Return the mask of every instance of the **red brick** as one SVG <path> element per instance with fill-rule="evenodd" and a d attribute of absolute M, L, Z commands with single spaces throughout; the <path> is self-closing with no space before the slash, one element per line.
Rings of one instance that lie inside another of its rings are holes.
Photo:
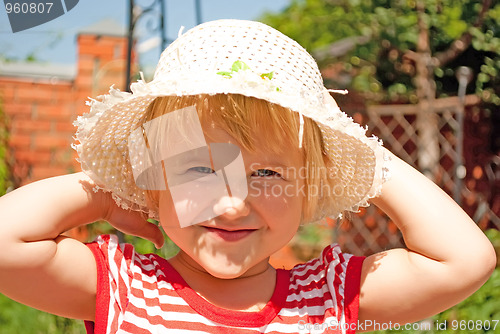
<path fill-rule="evenodd" d="M 86 106 L 88 101 L 90 101 L 91 95 L 92 94 L 90 90 L 91 89 L 84 89 L 82 88 L 75 92 L 75 98 L 73 101 L 73 106 L 77 109 L 83 106 Z"/>
<path fill-rule="evenodd" d="M 77 61 L 79 62 L 82 61 L 86 63 L 94 63 L 95 56 L 94 55 L 86 54 L 79 54 L 78 57 Z"/>
<path fill-rule="evenodd" d="M 71 137 L 55 136 L 44 134 L 39 134 L 33 139 L 33 143 L 35 148 L 44 149 L 65 149 L 69 147 L 71 142 Z"/>
<path fill-rule="evenodd" d="M 32 116 L 32 104 L 26 103 L 21 103 L 10 101 L 5 101 L 3 105 L 3 109 L 8 116 L 12 118 L 16 117 L 16 118 L 21 116 L 30 117 Z"/>
<path fill-rule="evenodd" d="M 72 133 L 76 132 L 76 128 L 73 124 L 72 122 L 64 122 L 60 121 L 62 122 L 56 122 L 55 125 L 54 129 L 56 132 L 57 133 Z"/>
<path fill-rule="evenodd" d="M 30 134 L 30 133 L 38 131 L 49 132 L 51 129 L 51 123 L 50 121 L 40 120 L 31 120 L 27 119 L 29 120 L 19 120 L 12 122 L 12 123 L 11 129 L 17 133 L 26 133 Z"/>
<path fill-rule="evenodd" d="M 77 161 L 77 157 L 78 157 L 75 151 L 73 151 L 71 163 L 72 169 L 76 172 L 80 172 L 81 170 L 81 164 Z"/>
<path fill-rule="evenodd" d="M 96 53 L 96 45 L 94 44 L 80 44 L 79 47 L 79 54 L 95 55 Z"/>
<path fill-rule="evenodd" d="M 31 86 L 22 86 L 18 87 L 17 92 L 16 91 L 18 101 L 25 102 L 45 102 L 47 103 L 52 101 L 52 95 L 48 85 L 31 84 Z"/>
<path fill-rule="evenodd" d="M 8 77 L 0 77 L 0 82 L 4 87 L 8 86 L 14 82 L 14 80 L 12 78 Z"/>
<path fill-rule="evenodd" d="M 79 75 L 82 71 L 94 71 L 95 61 L 93 57 L 79 57 L 78 62 L 78 71 Z"/>
<path fill-rule="evenodd" d="M 21 150 L 17 150 L 14 152 L 14 156 L 17 162 L 25 162 L 29 164 L 48 164 L 50 163 L 52 159 L 52 154 L 48 151 L 35 151 Z"/>
<path fill-rule="evenodd" d="M 31 85 L 31 87 L 24 85 L 19 85 L 16 89 L 16 96 L 17 100 L 22 102 L 24 103 L 33 101 L 32 97 L 34 89 L 34 85 Z"/>
<path fill-rule="evenodd" d="M 114 51 L 115 47 L 119 45 L 120 43 L 116 40 L 111 39 L 107 38 L 101 38 L 97 43 L 96 47 L 102 50 L 110 50 Z"/>
<path fill-rule="evenodd" d="M 65 92 L 72 91 L 72 82 L 59 82 L 55 84 L 52 84 L 51 87 L 51 91 L 54 92 Z"/>
<path fill-rule="evenodd" d="M 126 39 L 121 37 L 111 36 L 100 36 L 97 38 L 97 42 L 99 43 L 103 42 L 110 43 L 122 43 L 126 42 Z"/>
<path fill-rule="evenodd" d="M 13 148 L 29 148 L 31 145 L 31 136 L 26 134 L 11 134 L 9 137 L 9 146 Z"/>
<path fill-rule="evenodd" d="M 78 73 L 78 77 L 76 79 L 78 80 L 82 78 L 83 77 L 93 77 L 94 73 L 94 71 L 93 67 L 89 69 L 87 68 L 79 68 Z"/>
<path fill-rule="evenodd" d="M 90 87 L 92 87 L 93 82 L 93 78 L 90 76 L 79 76 L 76 80 L 76 88 L 79 89 L 81 88 L 79 87 L 84 87 L 90 91 Z"/>
<path fill-rule="evenodd" d="M 114 48 L 97 48 L 95 52 L 95 55 L 100 58 L 100 62 L 102 63 L 106 63 L 110 61 L 114 60 Z"/>
<path fill-rule="evenodd" d="M 50 120 L 69 121 L 72 115 L 68 109 L 56 104 L 43 104 L 37 106 L 35 111 L 38 119 L 43 120 Z"/>
<path fill-rule="evenodd" d="M 35 181 L 55 176 L 68 174 L 70 171 L 69 167 L 63 166 L 53 166 L 43 165 L 41 166 L 33 166 L 31 170 L 31 181 Z"/>
<path fill-rule="evenodd" d="M 73 84 L 59 84 L 57 85 L 53 85 L 51 91 L 52 96 L 53 100 L 59 101 L 60 100 L 68 96 L 72 96 L 73 92 Z"/>
<path fill-rule="evenodd" d="M 13 151 L 13 156 L 16 162 L 12 169 L 15 177 L 20 179 L 20 183 L 26 183 L 43 178 L 81 170 L 80 165 L 76 160 L 76 152 L 70 148 L 70 144 L 74 141 L 72 137 L 76 130 L 72 124 L 76 116 L 89 111 L 89 107 L 84 104 L 90 98 L 102 93 L 108 93 L 110 84 L 117 84 L 118 88 L 123 89 L 122 85 L 124 69 L 119 66 L 106 66 L 106 77 L 99 81 L 98 85 L 94 87 L 94 69 L 97 58 L 101 68 L 108 62 L 117 59 L 124 59 L 127 51 L 127 42 L 125 38 L 104 36 L 80 35 L 78 39 L 78 77 L 72 82 L 62 81 L 52 84 L 43 80 L 34 79 L 0 78 L 0 97 L 3 101 L 4 109 L 10 120 L 11 135 L 9 143 Z"/>
<path fill-rule="evenodd" d="M 72 123 L 75 118 L 76 118 L 77 112 L 77 108 L 76 104 L 80 103 L 79 101 L 75 101 L 73 98 L 70 104 L 62 102 L 60 103 L 59 104 L 61 108 L 62 109 L 66 110 L 68 116 L 70 117 Z M 82 104 L 86 104 L 84 103 L 82 102 Z"/>
<path fill-rule="evenodd" d="M 90 107 L 83 103 L 82 103 L 77 106 L 76 107 L 76 114 L 79 115 L 83 115 L 81 114 L 85 113 L 89 112 L 90 108 Z"/>
<path fill-rule="evenodd" d="M 4 84 L 0 78 L 0 87 L 1 85 L 0 94 L 0 99 L 5 102 L 6 101 L 13 101 L 15 98 L 15 90 L 14 86 L 10 85 L 6 83 Z"/>
<path fill-rule="evenodd" d="M 77 119 L 78 115 L 79 116 L 90 111 L 90 107 L 84 104 L 80 104 L 82 105 L 77 106 L 76 111 L 76 116 L 71 120 L 74 121 Z"/>
<path fill-rule="evenodd" d="M 33 99 L 40 102 L 48 102 L 53 100 L 53 85 L 49 84 L 37 84 L 34 88 L 32 94 Z"/>
<path fill-rule="evenodd" d="M 64 104 L 64 107 L 71 107 L 73 104 L 75 100 L 75 92 L 71 89 L 72 90 L 62 91 L 58 91 L 53 93 L 53 103 L 60 105 Z"/>
<path fill-rule="evenodd" d="M 97 36 L 93 35 L 87 35 L 83 34 L 78 36 L 77 41 L 79 46 L 84 45 L 95 45 L 97 38 Z"/>
<path fill-rule="evenodd" d="M 79 105 L 85 105 L 87 101 L 89 101 L 90 98 L 92 93 L 90 87 L 76 87 L 75 97 L 74 104 L 78 106 Z"/>

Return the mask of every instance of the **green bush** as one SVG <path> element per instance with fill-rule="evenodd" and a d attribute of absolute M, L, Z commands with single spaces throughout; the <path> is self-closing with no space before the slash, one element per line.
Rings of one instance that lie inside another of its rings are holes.
<path fill-rule="evenodd" d="M 60 317 L 36 310 L 30 307 L 18 303 L 0 294 L 0 334 L 15 334 L 19 333 L 28 334 L 84 334 L 85 332 L 83 321 L 74 320 Z"/>
<path fill-rule="evenodd" d="M 12 184 L 10 176 L 10 170 L 8 160 L 8 145 L 7 143 L 9 134 L 8 131 L 8 121 L 7 117 L 3 111 L 1 103 L 0 104 L 0 196 L 4 195 L 8 189 L 12 187 Z"/>

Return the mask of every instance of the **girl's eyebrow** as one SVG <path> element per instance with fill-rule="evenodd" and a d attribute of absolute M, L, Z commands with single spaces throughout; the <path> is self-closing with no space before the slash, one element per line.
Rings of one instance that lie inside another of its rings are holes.
<path fill-rule="evenodd" d="M 189 164 L 206 164 L 210 165 L 210 157 L 207 149 L 206 151 L 201 148 L 195 150 L 191 150 L 168 158 L 164 160 L 167 165 L 174 166 Z"/>

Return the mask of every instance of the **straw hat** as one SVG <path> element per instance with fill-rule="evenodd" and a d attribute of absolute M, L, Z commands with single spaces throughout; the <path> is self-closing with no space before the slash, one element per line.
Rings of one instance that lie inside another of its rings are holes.
<path fill-rule="evenodd" d="M 132 93 L 122 92 L 112 87 L 110 93 L 90 102 L 90 112 L 78 118 L 75 148 L 83 169 L 96 183 L 98 188 L 112 193 L 116 202 L 123 208 L 147 212 L 152 217 L 157 217 L 157 212 L 150 212 L 146 206 L 146 193 L 135 184 L 129 153 L 129 136 L 143 116 L 148 106 L 156 97 L 227 93 L 240 94 L 265 100 L 282 106 L 314 120 L 322 131 L 325 153 L 331 161 L 330 174 L 336 186 L 336 204 L 322 215 L 337 216 L 345 210 L 355 211 L 361 206 L 367 206 L 369 199 L 377 195 L 385 178 L 384 155 L 381 144 L 375 136 L 368 138 L 365 134 L 366 130 L 354 122 L 334 104 L 324 102 L 325 86 L 315 61 L 299 44 L 271 27 L 258 22 L 234 20 L 219 20 L 199 25 L 180 36 L 162 53 L 152 81 L 148 83 L 141 80 L 131 85 Z"/>

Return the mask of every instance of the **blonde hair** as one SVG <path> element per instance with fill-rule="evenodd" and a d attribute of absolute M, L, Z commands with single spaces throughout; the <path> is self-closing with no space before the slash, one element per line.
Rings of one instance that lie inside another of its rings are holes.
<path fill-rule="evenodd" d="M 145 123 L 173 111 L 192 106 L 196 108 L 200 121 L 217 126 L 236 139 L 243 148 L 251 152 L 256 151 L 256 145 L 251 129 L 260 128 L 265 137 L 261 143 L 266 146 L 258 148 L 277 153 L 285 152 L 290 147 L 299 147 L 299 137 L 300 119 L 298 114 L 288 109 L 261 99 L 235 94 L 222 94 L 210 95 L 202 94 L 203 95 L 157 97 L 149 106 L 139 124 L 140 127 Z M 302 211 L 302 222 L 316 221 L 321 218 L 322 209 L 329 200 L 313 194 L 312 189 L 319 189 L 324 184 L 328 184 L 327 169 L 328 160 L 324 153 L 321 131 L 316 123 L 310 119 L 304 116 L 302 146 L 302 154 L 306 168 L 305 195 Z M 154 210 L 158 210 L 158 191 L 147 191 L 148 201 Z M 308 170 L 314 167 L 314 171 Z"/>

